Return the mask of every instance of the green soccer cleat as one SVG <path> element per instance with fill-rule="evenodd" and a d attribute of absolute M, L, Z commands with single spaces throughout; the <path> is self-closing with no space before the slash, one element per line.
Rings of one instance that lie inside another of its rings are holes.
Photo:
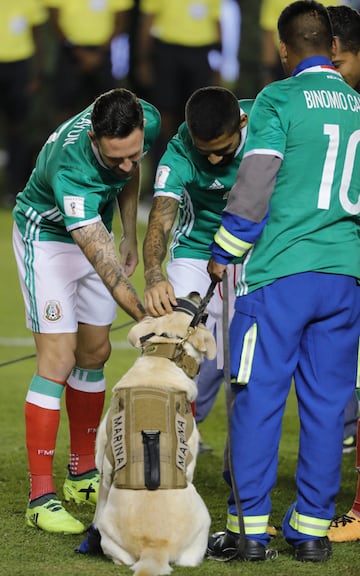
<path fill-rule="evenodd" d="M 93 470 L 89 472 L 78 476 L 74 476 L 69 473 L 64 483 L 63 487 L 64 499 L 68 502 L 72 501 L 78 504 L 86 503 L 95 506 L 97 502 L 100 476 L 97 470 Z"/>
<path fill-rule="evenodd" d="M 68 513 L 54 494 L 50 498 L 47 496 L 39 498 L 29 503 L 25 516 L 27 525 L 31 527 L 38 528 L 47 532 L 53 532 L 67 534 L 79 534 L 85 531 L 85 526 Z M 38 503 L 38 505 L 34 505 L 34 503 Z"/>

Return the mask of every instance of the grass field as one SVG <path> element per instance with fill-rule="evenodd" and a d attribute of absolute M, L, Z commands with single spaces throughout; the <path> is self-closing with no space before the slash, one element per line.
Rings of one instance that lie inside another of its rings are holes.
<path fill-rule="evenodd" d="M 0 373 L 1 391 L 0 414 L 0 515 L 1 521 L 0 576 L 119 576 L 132 574 L 127 567 L 116 566 L 106 559 L 80 556 L 73 552 L 81 540 L 80 536 L 51 535 L 26 527 L 24 517 L 27 500 L 28 483 L 23 414 L 24 400 L 29 382 L 35 370 L 34 350 L 30 334 L 24 327 L 23 304 L 18 284 L 11 244 L 12 221 L 10 212 L 3 210 L 0 214 L 0 244 L 1 266 L 0 299 Z M 348 576 L 360 576 L 359 543 L 334 545 L 333 558 L 324 565 L 303 564 L 293 561 L 290 549 L 282 539 L 280 533 L 271 543 L 279 552 L 278 560 L 261 563 L 219 563 L 207 560 L 195 569 L 174 568 L 173 576 L 212 576 L 241 574 L 245 576 L 273 575 L 282 576 L 337 576 L 341 574 Z M 222 390 L 211 414 L 203 424 L 201 430 L 204 440 L 213 447 L 213 452 L 200 455 L 194 480 L 209 509 L 212 520 L 212 531 L 224 529 L 226 519 L 226 502 L 228 491 L 221 477 L 222 453 L 226 429 L 224 394 Z M 278 526 L 287 507 L 294 499 L 294 477 L 297 453 L 298 426 L 295 397 L 293 393 L 289 398 L 283 425 L 283 434 L 280 453 L 278 481 L 273 493 L 273 509 L 272 522 Z M 126 343 L 129 318 L 120 310 L 112 336 L 113 352 L 106 368 L 108 387 L 107 401 L 109 401 L 111 388 L 138 355 Z M 343 456 L 343 479 L 337 507 L 339 513 L 347 511 L 352 502 L 356 485 L 355 458 L 353 454 Z M 66 469 L 69 445 L 65 410 L 63 409 L 55 459 L 56 481 L 59 497 Z M 87 525 L 92 519 L 92 509 L 68 505 L 70 511 Z M 143 289 L 142 270 L 140 265 L 133 281 L 141 294 Z M 142 239 L 145 227 L 139 226 L 139 232 Z"/>

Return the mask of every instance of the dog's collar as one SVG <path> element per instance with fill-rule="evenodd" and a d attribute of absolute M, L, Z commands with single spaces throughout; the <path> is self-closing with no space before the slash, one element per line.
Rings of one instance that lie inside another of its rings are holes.
<path fill-rule="evenodd" d="M 199 302 L 195 302 L 190 298 L 176 298 L 177 304 L 178 305 L 174 306 L 173 305 L 173 310 L 177 312 L 184 312 L 189 315 L 193 317 L 194 317 L 198 310 Z"/>
<path fill-rule="evenodd" d="M 142 347 L 142 354 L 152 356 L 163 357 L 175 362 L 178 367 L 182 369 L 189 378 L 193 379 L 199 373 L 200 366 L 195 359 L 186 352 L 183 346 L 184 340 L 177 343 L 169 343 L 165 342 L 157 343 L 149 343 Z M 147 339 L 151 337 L 154 334 L 150 334 Z"/>

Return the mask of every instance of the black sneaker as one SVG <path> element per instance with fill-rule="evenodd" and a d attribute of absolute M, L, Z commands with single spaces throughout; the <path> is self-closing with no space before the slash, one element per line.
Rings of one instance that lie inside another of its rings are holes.
<path fill-rule="evenodd" d="M 246 539 L 244 552 L 240 552 L 239 547 L 239 537 L 229 531 L 224 532 L 217 532 L 210 536 L 208 542 L 207 556 L 212 559 L 225 562 L 234 559 L 242 561 L 262 561 L 266 559 L 267 555 L 267 551 L 265 546 L 257 541 Z"/>
<path fill-rule="evenodd" d="M 313 562 L 324 562 L 328 560 L 332 553 L 332 549 L 330 541 L 327 537 L 324 537 L 308 541 L 294 547 L 295 560 L 306 562 L 306 561 Z"/>

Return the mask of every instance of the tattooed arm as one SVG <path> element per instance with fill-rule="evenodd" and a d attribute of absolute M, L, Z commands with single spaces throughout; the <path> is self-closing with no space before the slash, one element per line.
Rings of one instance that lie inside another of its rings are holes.
<path fill-rule="evenodd" d="M 176 300 L 173 287 L 163 274 L 162 269 L 162 265 L 167 253 L 167 246 L 169 238 L 178 210 L 179 203 L 176 199 L 163 196 L 159 196 L 154 198 L 150 213 L 147 231 L 143 245 L 144 272 L 145 278 L 145 307 L 148 313 L 154 316 L 160 316 L 172 312 L 172 305 L 176 305 Z"/>
<path fill-rule="evenodd" d="M 133 318 L 138 321 L 142 319 L 145 315 L 145 310 L 133 286 L 127 277 L 118 259 L 114 243 L 109 233 L 102 222 L 100 221 L 92 224 L 75 229 L 71 233 L 72 237 L 79 246 L 102 280 L 119 306 Z"/>

